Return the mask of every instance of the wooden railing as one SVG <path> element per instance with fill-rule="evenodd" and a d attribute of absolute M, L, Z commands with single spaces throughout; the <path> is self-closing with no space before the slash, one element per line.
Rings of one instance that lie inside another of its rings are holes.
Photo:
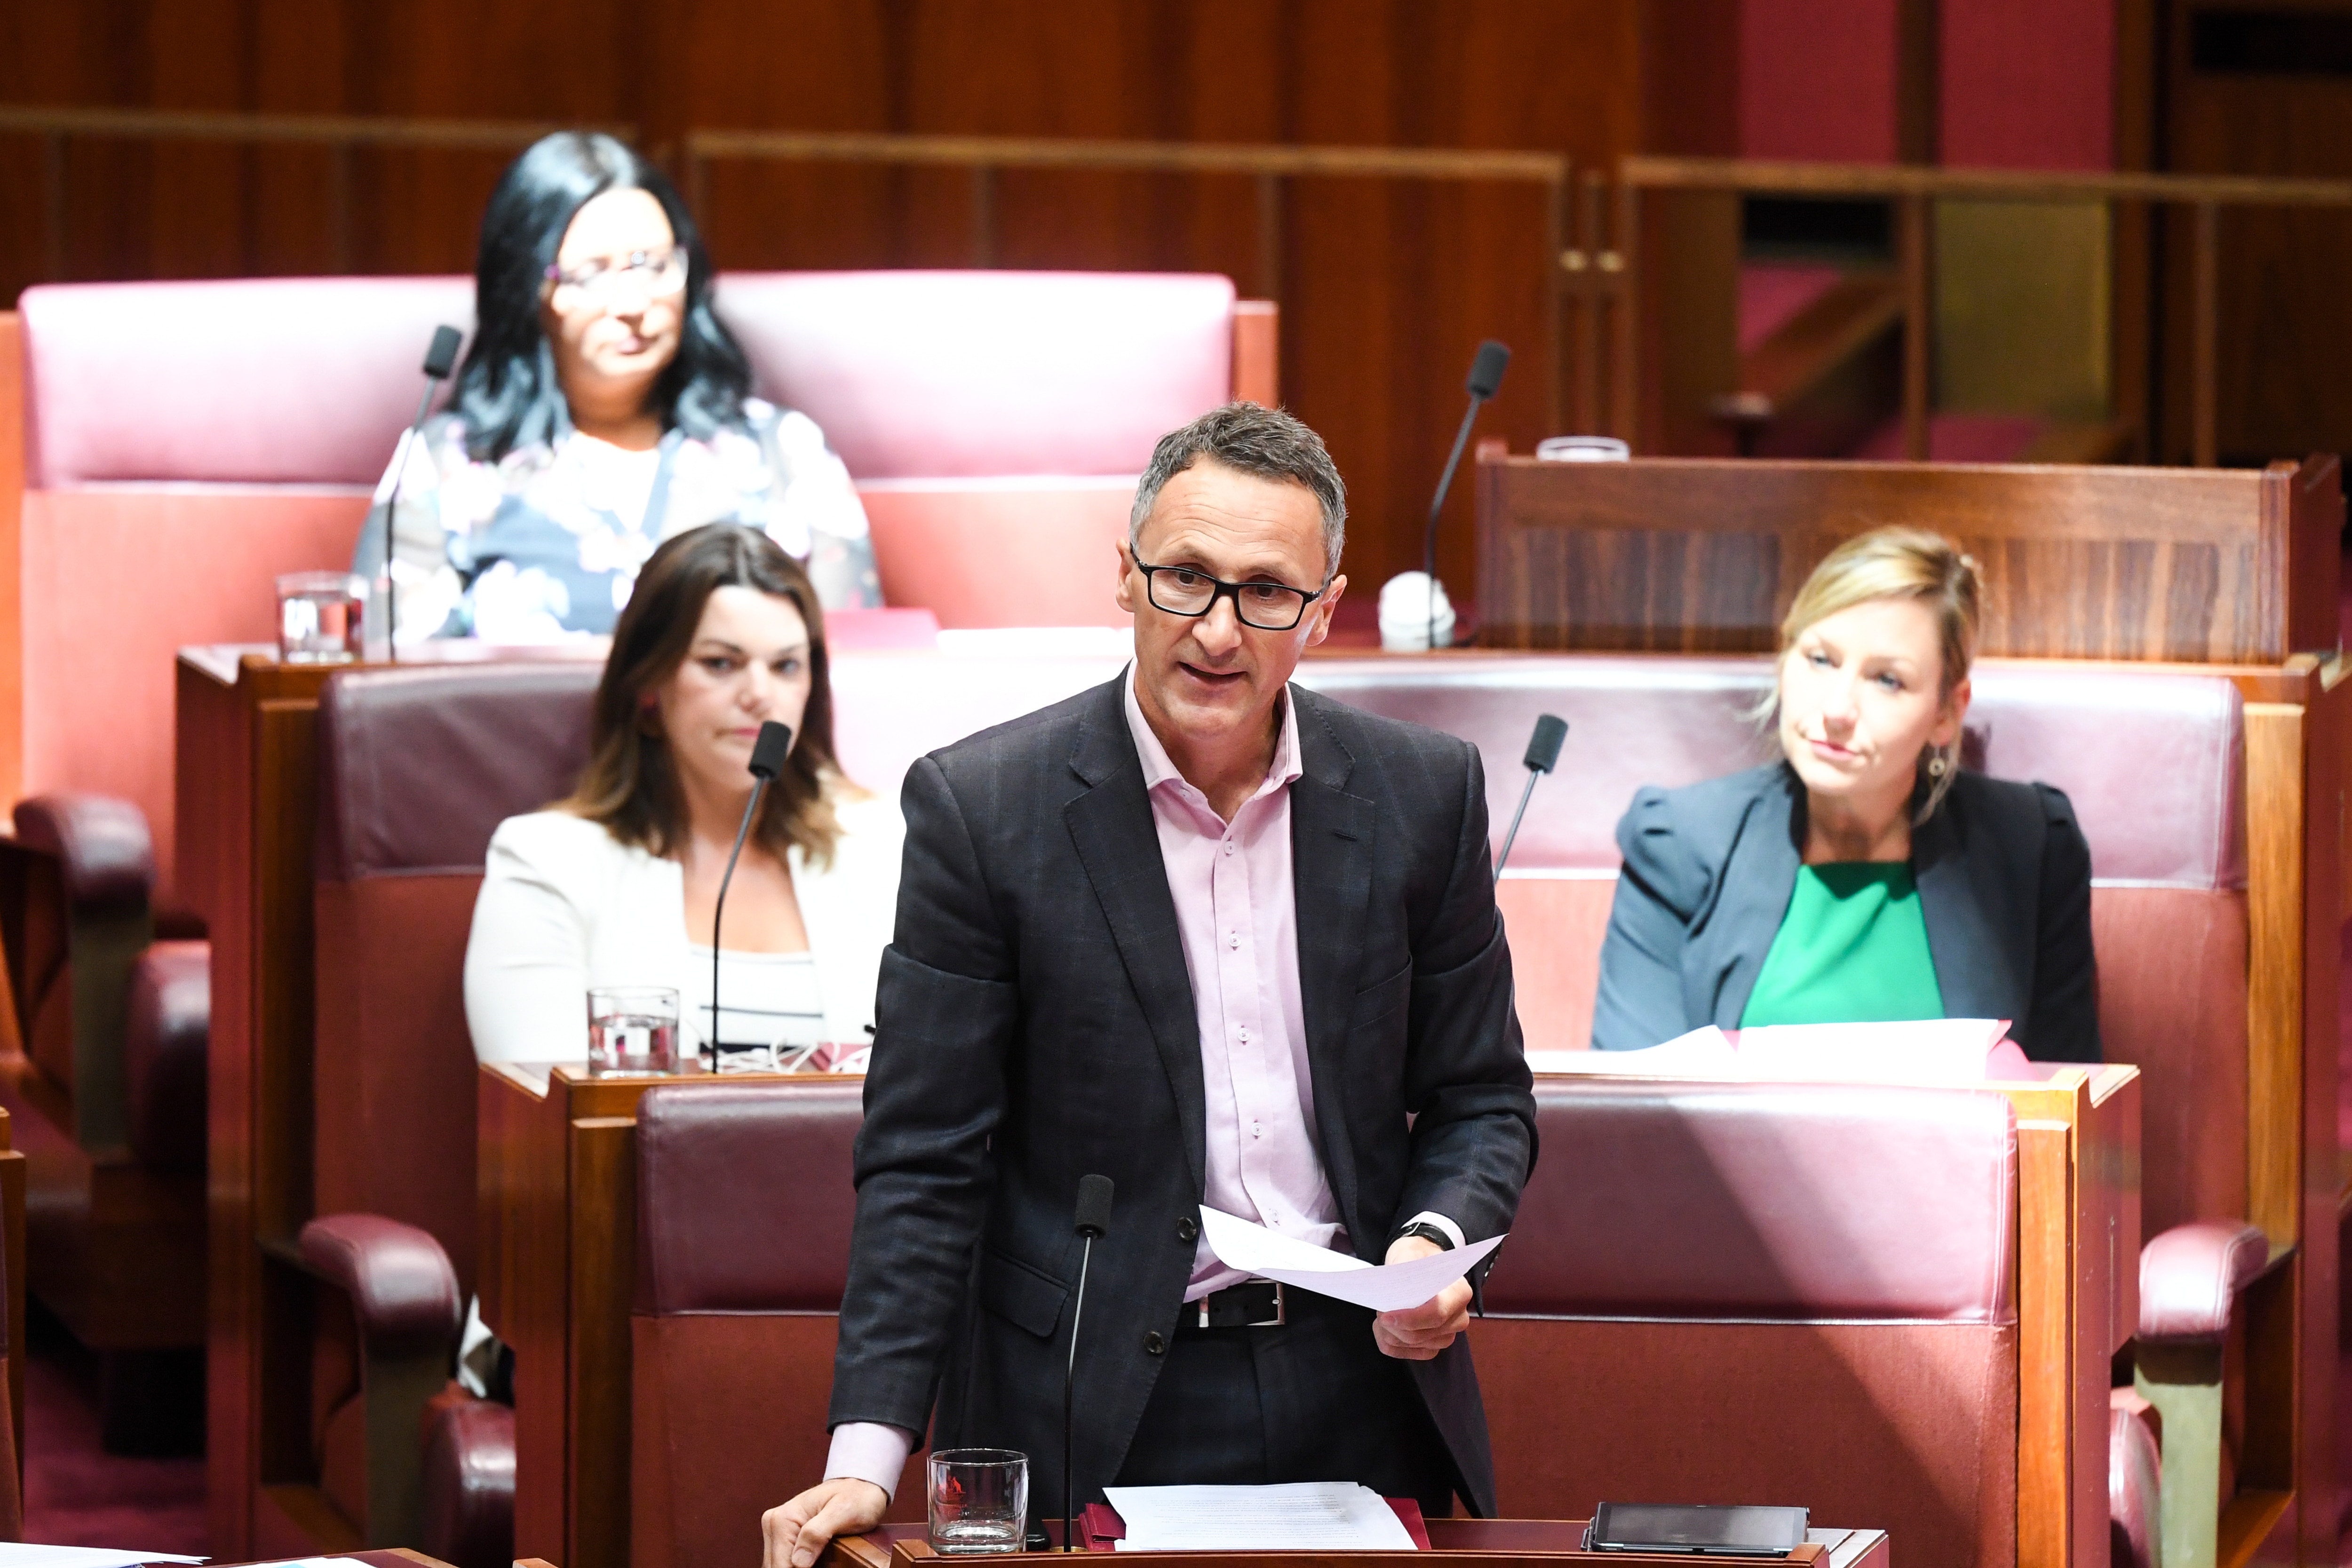
<path fill-rule="evenodd" d="M 710 214 L 709 164 L 717 159 L 968 169 L 971 186 L 971 264 L 983 268 L 995 263 L 996 178 L 1005 170 L 1045 170 L 1246 176 L 1255 181 L 1255 274 L 1245 285 L 1255 297 L 1284 300 L 1286 184 L 1304 177 L 1523 184 L 1540 187 L 1545 217 L 1540 249 L 1528 256 L 1528 267 L 1549 274 L 1558 257 L 1573 273 L 1584 268 L 1582 255 L 1566 247 L 1571 224 L 1571 163 L 1566 156 L 1531 152 L 1068 140 L 861 133 L 697 131 L 684 136 L 678 154 L 687 199 L 707 227 Z M 1542 332 L 1559 352 L 1554 363 L 1570 363 L 1576 354 L 1562 340 L 1578 291 L 1558 288 L 1545 291 Z M 1547 392 L 1548 427 L 1560 429 L 1566 411 L 1557 377 Z M 1581 190 L 1596 222 L 1602 186 L 1597 174 L 1588 174 Z"/>
<path fill-rule="evenodd" d="M 1743 196 L 1886 200 L 1895 209 L 1895 264 L 1903 306 L 1902 411 L 1906 455 L 1916 460 L 1927 457 L 1931 393 L 1935 204 L 1954 201 L 2073 204 L 2186 208 L 2192 220 L 2189 270 L 2191 302 L 2188 370 L 2193 462 L 2209 467 L 2218 462 L 2219 221 L 2223 208 L 2352 207 L 2352 181 L 2137 174 L 2071 174 L 1628 156 L 1620 163 L 1608 239 L 1620 261 L 1603 278 L 1618 297 L 1618 331 L 1594 351 L 1599 358 L 1579 374 L 1608 377 L 1612 389 L 1607 424 L 1613 432 L 1633 439 L 1643 372 L 1634 324 L 1640 320 L 1639 268 L 1634 263 L 1648 196 L 1659 192 L 1708 192 Z M 1579 243 L 1598 249 L 1601 237 L 1597 225 L 1579 231 Z"/>
<path fill-rule="evenodd" d="M 321 149 L 328 156 L 327 224 L 330 265 L 336 271 L 351 270 L 352 154 L 363 147 L 514 152 L 564 126 L 552 122 L 89 109 L 43 109 L 0 106 L 0 136 L 30 136 L 40 142 L 42 258 L 45 277 L 60 281 L 68 277 L 68 143 L 76 139 L 296 146 Z M 632 126 L 596 126 L 626 141 L 635 138 Z"/>

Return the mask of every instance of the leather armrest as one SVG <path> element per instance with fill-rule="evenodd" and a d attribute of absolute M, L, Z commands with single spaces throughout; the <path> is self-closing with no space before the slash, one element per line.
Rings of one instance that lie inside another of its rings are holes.
<path fill-rule="evenodd" d="M 2140 1260 L 2140 1309 L 2137 1336 L 2142 1342 L 2157 1344 L 2218 1343 L 2227 1332 L 2235 1296 L 2265 1271 L 2270 1260 L 2268 1240 L 2260 1228 L 2236 1221 L 2200 1221 L 2172 1227 L 2144 1245 Z"/>
<path fill-rule="evenodd" d="M 134 963 L 125 1036 L 125 1063 L 128 1142 L 139 1163 L 152 1168 L 200 1168 L 205 1163 L 210 961 L 209 944 L 202 942 L 169 942 L 153 943 Z"/>
<path fill-rule="evenodd" d="M 305 1262 L 324 1279 L 341 1289 L 352 1300 L 367 1354 L 373 1356 L 446 1346 L 453 1356 L 463 1309 L 454 1268 L 437 1240 L 420 1228 L 374 1215 L 345 1214 L 319 1216 L 303 1226 L 299 1245 Z"/>
<path fill-rule="evenodd" d="M 14 806 L 16 837 L 26 847 L 58 858 L 67 897 L 74 906 L 142 907 L 151 900 L 155 876 L 152 839 L 143 812 L 128 801 L 100 795 L 68 792 L 28 797 Z"/>
<path fill-rule="evenodd" d="M 506 1568 L 513 1560 L 515 1460 L 514 1410 L 493 1402 L 467 1398 L 441 1405 L 429 1422 L 424 1464 L 420 1546 L 427 1555 L 456 1568 Z"/>

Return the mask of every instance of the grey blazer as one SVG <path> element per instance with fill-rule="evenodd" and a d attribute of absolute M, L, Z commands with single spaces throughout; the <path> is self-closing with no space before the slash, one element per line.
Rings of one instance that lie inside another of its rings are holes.
<path fill-rule="evenodd" d="M 1707 1023 L 1736 1028 L 1794 892 L 1804 832 L 1802 785 L 1784 762 L 1679 789 L 1642 788 L 1616 830 L 1624 862 L 1604 941 L 1592 1037 L 1596 1049 L 1642 1049 Z M 2088 847 L 2063 793 L 2044 784 L 2007 782 L 1963 772 L 1930 819 L 1914 829 L 1912 860 L 1934 965 L 1948 1016 L 2010 1018 L 2012 1037 L 2035 1060 L 2100 1060 Z"/>
<path fill-rule="evenodd" d="M 873 1052 L 855 1166 L 858 1194 L 829 1421 L 879 1421 L 931 1436 L 936 1446 L 995 1445 L 1025 1451 L 1041 1478 L 1060 1471 L 1062 1365 L 1081 1248 L 1071 1218 L 1079 1178 L 1098 1172 L 1116 1182 L 1115 1215 L 1092 1260 L 1078 1348 L 1075 1484 L 1088 1498 L 1116 1477 L 1165 1358 L 1193 1262 L 1205 1160 L 1205 1093 L 1196 1011 L 1140 762 L 1124 712 L 1119 679 L 923 758 L 902 788 L 907 839 L 894 942 L 882 958 Z M 1483 773 L 1475 748 L 1433 731 L 1373 716 L 1292 687 L 1304 773 L 1290 791 L 1298 956 L 1316 1131 L 1328 1177 L 1355 1252 L 1378 1261 L 1402 1218 L 1428 1209 L 1454 1218 L 1474 1240 L 1507 1230 L 1535 1155 L 1534 1104 L 1490 872 Z M 1453 1456 L 1464 1494 L 1482 1514 L 1494 1512 L 1493 1463 L 1466 1336 L 1433 1360 L 1406 1364 Z"/>

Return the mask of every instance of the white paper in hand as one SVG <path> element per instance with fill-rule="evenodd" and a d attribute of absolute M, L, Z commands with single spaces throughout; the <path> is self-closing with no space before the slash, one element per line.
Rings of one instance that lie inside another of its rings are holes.
<path fill-rule="evenodd" d="M 1380 1311 L 1400 1310 L 1423 1305 L 1470 1270 L 1505 1239 L 1499 1237 L 1407 1262 L 1374 1266 L 1350 1256 L 1287 1237 L 1234 1215 L 1202 1205 L 1203 1235 L 1215 1256 L 1227 1266 L 1261 1279 L 1274 1280 Z"/>

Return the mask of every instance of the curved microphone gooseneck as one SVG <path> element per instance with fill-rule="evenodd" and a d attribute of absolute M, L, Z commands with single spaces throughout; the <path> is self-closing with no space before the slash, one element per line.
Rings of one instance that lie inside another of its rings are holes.
<path fill-rule="evenodd" d="M 1555 767 L 1569 728 L 1567 721 L 1552 714 L 1543 714 L 1537 719 L 1523 762 L 1529 774 L 1495 868 L 1496 881 L 1499 880 L 1538 780 Z"/>
<path fill-rule="evenodd" d="M 1078 1184 L 1074 1229 L 1084 1240 L 1080 1278 L 1074 1304 L 1064 1392 L 1063 1551 L 1077 1551 L 1073 1506 L 1074 1389 L 1076 1352 L 1092 1245 L 1106 1233 L 1112 1208 L 1115 1188 L 1110 1177 L 1088 1173 Z"/>
<path fill-rule="evenodd" d="M 709 1036 L 711 1074 L 718 1075 L 720 1062 L 719 1005 L 720 927 L 725 898 L 742 847 L 768 786 L 781 771 L 792 745 L 793 732 L 790 727 L 774 721 L 763 721 L 756 740 L 748 767 L 756 783 L 744 812 L 714 904 L 712 958 L 711 1016 Z"/>
<path fill-rule="evenodd" d="M 1424 566 L 1428 583 L 1427 649 L 1433 652 L 1436 590 L 1435 562 L 1436 541 L 1442 509 L 1480 408 L 1496 394 L 1512 355 L 1509 347 L 1497 340 L 1486 340 L 1477 350 L 1465 384 L 1470 400 L 1429 510 L 1424 541 Z"/>

